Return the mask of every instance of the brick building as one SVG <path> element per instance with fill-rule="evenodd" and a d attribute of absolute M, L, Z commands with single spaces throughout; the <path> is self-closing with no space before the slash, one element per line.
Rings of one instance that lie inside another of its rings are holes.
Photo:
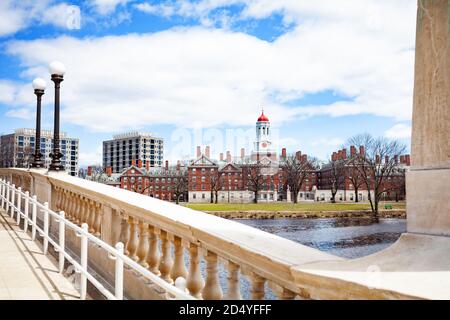
<path fill-rule="evenodd" d="M 170 201 L 176 201 L 178 196 L 178 201 L 186 201 L 187 197 L 187 174 L 186 169 L 179 164 L 175 167 L 169 167 L 168 160 L 163 168 L 152 168 L 149 164 L 144 168 L 142 161 L 138 159 L 137 163 L 133 162 L 131 166 L 127 168 L 120 174 L 119 179 L 121 188 L 146 195 L 163 200 Z"/>
<path fill-rule="evenodd" d="M 350 153 L 345 149 L 339 150 L 331 155 L 331 162 L 324 165 L 321 168 L 317 173 L 318 177 L 317 189 L 315 197 L 315 201 L 330 201 L 332 197 L 331 191 L 333 178 L 331 163 L 335 161 L 342 161 L 343 165 L 343 173 L 339 182 L 335 200 L 338 201 L 355 201 L 356 197 L 360 201 L 367 201 L 369 196 L 366 185 L 363 180 L 360 173 L 353 163 L 349 160 L 357 156 L 365 157 L 365 146 L 360 146 L 358 150 L 355 146 L 350 146 Z M 405 172 L 410 168 L 410 155 L 401 155 L 394 158 L 396 164 L 392 174 L 383 181 L 381 188 L 386 191 L 383 195 L 383 199 L 388 200 L 404 200 L 406 195 L 405 184 Z M 389 158 L 376 160 L 382 165 L 384 161 L 389 162 Z M 371 195 L 373 199 L 373 192 L 372 190 Z M 373 190 L 373 184 L 370 188 Z"/>

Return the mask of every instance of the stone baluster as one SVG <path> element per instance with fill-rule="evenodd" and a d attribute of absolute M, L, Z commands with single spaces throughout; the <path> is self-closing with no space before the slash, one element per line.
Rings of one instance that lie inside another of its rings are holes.
<path fill-rule="evenodd" d="M 80 225 L 84 224 L 82 223 L 87 223 L 88 219 L 89 204 L 88 199 L 87 199 L 84 197 L 82 197 L 81 204 L 81 210 L 80 221 Z"/>
<path fill-rule="evenodd" d="M 134 260 L 134 261 L 138 261 L 139 259 L 136 253 L 138 244 L 138 234 L 137 236 L 138 230 L 137 225 L 139 222 L 136 218 L 132 217 L 129 218 L 130 231 L 130 235 L 129 242 L 128 241 L 127 249 L 129 253 L 130 258 Z"/>
<path fill-rule="evenodd" d="M 79 213 L 80 203 L 79 201 L 80 195 L 76 194 L 74 194 L 72 198 L 73 205 L 72 207 L 73 209 L 71 218 L 73 223 L 76 223 L 77 219 L 78 211 Z"/>
<path fill-rule="evenodd" d="M 55 191 L 56 201 L 55 205 L 56 211 L 60 211 L 61 209 L 61 203 L 60 188 L 56 186 L 55 187 Z"/>
<path fill-rule="evenodd" d="M 74 222 L 78 225 L 81 225 L 82 221 L 83 210 L 84 204 L 83 205 L 84 200 L 82 195 L 79 195 L 77 198 L 77 209 L 76 218 Z"/>
<path fill-rule="evenodd" d="M 161 239 L 161 243 L 162 255 L 159 267 L 159 270 L 163 279 L 168 282 L 170 283 L 174 282 L 170 276 L 170 272 L 173 264 L 173 260 L 171 254 L 170 242 L 168 233 L 166 231 L 162 230 L 161 231 L 160 237 Z"/>
<path fill-rule="evenodd" d="M 204 282 L 201 274 L 200 265 L 200 256 L 199 249 L 198 245 L 191 243 L 189 249 L 190 256 L 189 271 L 187 279 L 187 287 L 191 295 L 199 299 L 201 298 L 201 292 L 204 286 Z"/>
<path fill-rule="evenodd" d="M 66 206 L 65 217 L 70 221 L 71 221 L 72 205 L 73 205 L 72 196 L 72 192 L 68 191 L 66 193 L 65 199 L 66 197 Z"/>
<path fill-rule="evenodd" d="M 175 236 L 173 241 L 174 247 L 174 263 L 171 272 L 171 278 L 175 281 L 178 277 L 182 277 L 186 279 L 187 275 L 187 272 L 184 261 L 184 249 L 183 245 L 182 240 L 180 237 Z"/>
<path fill-rule="evenodd" d="M 139 224 L 139 242 L 137 252 L 138 259 L 138 263 L 144 267 L 148 269 L 149 265 L 147 261 L 147 256 L 149 248 L 149 235 L 148 224 L 142 221 Z"/>
<path fill-rule="evenodd" d="M 129 218 L 128 215 L 124 214 L 122 214 L 121 227 L 120 231 L 119 242 L 122 242 L 124 245 L 124 253 L 129 256 L 129 252 L 127 248 L 128 247 L 128 243 L 130 236 L 130 227 L 128 221 Z"/>
<path fill-rule="evenodd" d="M 260 300 L 264 299 L 265 293 L 265 285 L 266 279 L 255 273 L 250 274 L 251 288 L 251 299 L 254 300 Z"/>
<path fill-rule="evenodd" d="M 73 222 L 74 220 L 74 214 L 77 203 L 76 202 L 76 196 L 73 192 L 69 192 L 69 211 L 67 217 L 69 220 Z"/>
<path fill-rule="evenodd" d="M 228 274 L 227 278 L 228 282 L 228 290 L 225 299 L 230 300 L 238 300 L 242 299 L 239 282 L 239 276 L 240 266 L 230 261 L 228 263 Z"/>
<path fill-rule="evenodd" d="M 149 226 L 149 248 L 147 256 L 147 261 L 149 270 L 155 274 L 159 275 L 160 274 L 159 269 L 160 255 L 158 245 L 158 241 L 157 230 L 154 226 Z"/>
<path fill-rule="evenodd" d="M 292 291 L 285 288 L 281 288 L 280 290 L 276 291 L 275 292 L 275 293 L 280 300 L 294 300 L 296 296 L 296 293 L 292 292 Z"/>
<path fill-rule="evenodd" d="M 202 295 L 204 299 L 209 300 L 219 300 L 223 298 L 223 293 L 219 282 L 218 271 L 218 259 L 216 254 L 208 250 L 205 258 L 207 265 L 206 269 L 207 275 L 205 285 L 202 291 Z"/>
<path fill-rule="evenodd" d="M 68 210 L 68 193 L 65 189 L 61 190 L 61 195 L 62 199 L 61 202 L 61 206 L 60 210 L 65 212 L 65 214 Z"/>
<path fill-rule="evenodd" d="M 97 205 L 94 201 L 90 200 L 89 201 L 89 219 L 87 223 L 88 223 L 89 228 L 89 232 L 93 234 L 95 232 L 94 225 L 96 214 L 96 205 Z"/>
<path fill-rule="evenodd" d="M 94 229 L 94 235 L 98 237 L 102 236 L 101 235 L 101 230 L 102 218 L 103 214 L 102 205 L 99 203 L 98 202 L 95 206 L 95 219 L 93 227 Z"/>

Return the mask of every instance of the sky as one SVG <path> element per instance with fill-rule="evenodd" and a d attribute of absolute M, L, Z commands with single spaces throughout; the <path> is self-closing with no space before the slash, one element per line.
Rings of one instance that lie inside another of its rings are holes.
<path fill-rule="evenodd" d="M 212 155 L 229 150 L 236 156 L 242 146 L 250 151 L 255 135 L 255 123 L 263 108 L 271 123 L 273 144 L 276 151 L 285 146 L 290 154 L 298 150 L 325 160 L 351 136 L 362 133 L 402 140 L 409 148 L 411 128 L 416 10 L 416 0 L 276 0 L 186 0 L 182 1 L 116 0 L 57 1 L 53 0 L 0 0 L 0 134 L 12 133 L 16 128 L 35 128 L 35 99 L 31 83 L 35 77 L 46 79 L 47 89 L 43 99 L 42 129 L 53 129 L 53 89 L 47 65 L 56 60 L 65 63 L 66 71 L 61 89 L 61 130 L 80 139 L 80 162 L 82 166 L 101 163 L 102 141 L 109 139 L 115 134 L 135 130 L 150 132 L 165 139 L 165 158 L 170 161 L 194 157 L 196 145 L 211 145 Z"/>

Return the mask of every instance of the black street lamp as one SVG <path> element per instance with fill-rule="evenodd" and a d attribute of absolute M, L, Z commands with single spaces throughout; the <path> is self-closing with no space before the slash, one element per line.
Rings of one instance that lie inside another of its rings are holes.
<path fill-rule="evenodd" d="M 60 151 L 60 88 L 60 84 L 63 80 L 63 78 L 65 71 L 65 66 L 61 62 L 55 61 L 49 65 L 49 69 L 51 74 L 51 79 L 55 85 L 54 113 L 54 131 L 53 146 L 53 150 L 50 156 L 52 159 L 49 169 L 51 171 L 64 171 L 64 167 L 61 163 L 61 159 L 63 156 Z"/>
<path fill-rule="evenodd" d="M 37 78 L 33 80 L 33 84 L 34 92 L 37 98 L 36 122 L 35 142 L 34 159 L 31 165 L 32 168 L 44 168 L 44 162 L 42 158 L 43 155 L 40 153 L 41 127 L 41 99 L 46 87 L 46 81 L 41 78 Z"/>

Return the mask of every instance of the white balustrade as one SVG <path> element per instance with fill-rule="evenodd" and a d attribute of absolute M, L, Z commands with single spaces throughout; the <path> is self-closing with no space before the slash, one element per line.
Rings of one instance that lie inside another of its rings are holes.
<path fill-rule="evenodd" d="M 20 217 L 16 221 L 24 220 L 24 232 L 28 232 L 28 225 L 31 225 L 31 236 L 34 241 L 37 234 L 43 238 L 43 252 L 47 255 L 49 243 L 53 246 L 59 257 L 59 272 L 63 272 L 66 259 L 80 274 L 80 299 L 87 299 L 87 283 L 91 282 L 107 299 L 124 299 L 124 264 L 135 272 L 163 290 L 171 296 L 180 299 L 193 299 L 192 296 L 161 279 L 146 268 L 146 265 L 142 266 L 131 259 L 124 254 L 124 244 L 119 242 L 113 247 L 92 234 L 87 223 L 83 223 L 80 228 L 66 217 L 64 210 L 57 213 L 50 209 L 47 201 L 43 204 L 39 203 L 36 195 L 30 196 L 29 191 L 23 192 L 19 186 L 16 190 L 15 186 L 0 178 L 0 188 L 1 208 L 16 214 Z M 89 246 L 90 242 L 106 251 L 110 259 L 115 260 L 115 278 L 114 293 L 110 292 L 88 269 L 89 253 Z M 80 263 L 66 249 L 66 227 L 72 230 L 81 238 L 80 253 Z M 54 241 L 50 235 L 49 225 L 52 220 L 58 223 L 58 241 Z M 66 207 L 69 203 L 61 199 L 56 201 L 56 207 L 61 208 Z M 37 213 L 39 209 L 43 215 L 43 227 L 38 226 Z M 74 207 L 70 207 L 72 211 L 71 220 L 77 220 L 73 210 L 78 210 Z M 22 211 L 21 202 L 23 198 L 25 205 Z M 148 231 L 148 225 L 144 224 L 143 229 Z M 31 217 L 29 217 L 29 208 L 31 204 Z M 142 253 L 148 250 L 144 245 Z M 62 190 L 59 195 L 67 195 Z M 69 197 L 73 200 L 73 194 Z M 145 259 L 144 255 L 139 257 Z"/>
<path fill-rule="evenodd" d="M 178 297 L 202 299 L 242 299 L 240 278 L 244 272 L 251 284 L 249 293 L 252 299 L 264 299 L 266 282 L 278 299 L 292 299 L 305 293 L 303 288 L 297 288 L 288 268 L 295 265 L 297 261 L 285 262 L 274 257 L 285 249 L 280 245 L 278 250 L 271 249 L 264 258 L 265 243 L 257 244 L 241 242 L 234 242 L 235 228 L 239 228 L 251 238 L 254 232 L 260 237 L 264 232 L 216 217 L 200 213 L 141 195 L 67 176 L 62 179 L 56 176 L 46 177 L 52 186 L 55 209 L 61 212 L 57 215 L 48 207 L 39 203 L 36 198 L 22 192 L 18 196 L 16 187 L 3 179 L 0 184 L 0 195 L 7 212 L 22 209 L 13 203 L 17 196 L 25 198 L 25 205 L 23 218 L 31 227 L 32 238 L 36 238 L 36 232 L 44 238 L 44 252 L 47 252 L 49 243 L 58 250 L 61 272 L 64 267 L 64 261 L 74 265 L 82 275 L 81 294 L 83 299 L 86 294 L 86 285 L 88 280 L 110 299 L 122 299 L 124 287 L 123 269 L 133 269 L 134 274 L 142 275 L 151 283 Z M 115 260 L 114 269 L 115 288 L 114 293 L 109 292 L 89 274 L 87 266 L 89 254 L 89 244 L 86 250 L 86 241 L 95 243 L 108 252 L 109 257 Z M 78 263 L 66 253 L 64 236 L 70 230 L 74 231 L 82 238 L 81 253 L 82 261 Z M 62 237 L 56 245 L 50 240 L 49 225 L 51 219 L 59 221 L 59 233 Z M 219 263 L 223 263 L 227 274 L 227 285 L 224 293 L 219 280 Z M 115 236 L 110 237 L 109 244 L 99 239 L 107 230 L 114 230 Z M 186 292 L 175 287 L 174 282 L 181 277 L 185 279 Z M 37 210 L 43 211 L 43 228 L 38 228 L 36 218 Z M 275 236 L 268 235 L 270 247 L 274 248 L 274 241 L 288 241 L 283 239 L 270 240 Z M 184 258 L 185 248 L 189 255 L 188 269 Z M 104 214 L 115 211 L 120 213 L 116 218 Z M 203 280 L 202 269 L 203 262 L 207 276 Z M 31 205 L 31 217 L 29 219 L 27 209 Z M 232 231 L 229 237 L 222 229 Z M 14 169 L 15 174 L 20 175 L 22 171 Z M 153 204 L 158 209 L 156 214 L 152 208 Z M 117 239 L 118 243 L 113 243 L 112 238 Z M 170 214 L 171 210 L 175 211 L 174 215 Z M 297 245 L 288 243 L 292 247 Z"/>

